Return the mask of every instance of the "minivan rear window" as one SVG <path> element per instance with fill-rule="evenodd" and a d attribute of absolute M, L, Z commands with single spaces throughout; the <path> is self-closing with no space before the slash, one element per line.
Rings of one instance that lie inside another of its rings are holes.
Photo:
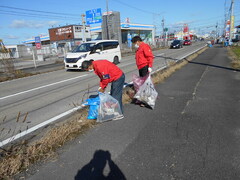
<path fill-rule="evenodd" d="M 78 46 L 72 51 L 73 53 L 82 52 L 87 52 L 92 51 L 95 44 L 96 43 L 84 43 Z"/>
<path fill-rule="evenodd" d="M 115 41 L 111 42 L 104 42 L 103 44 L 103 48 L 104 50 L 113 49 L 118 47 L 119 43 Z"/>

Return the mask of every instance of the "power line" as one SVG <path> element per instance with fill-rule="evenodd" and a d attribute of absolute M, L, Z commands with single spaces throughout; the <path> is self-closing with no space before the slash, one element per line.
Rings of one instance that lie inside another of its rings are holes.
<path fill-rule="evenodd" d="M 79 14 L 74 14 L 64 13 L 60 13 L 47 11 L 43 11 L 28 9 L 21 8 L 6 6 L 1 6 L 0 4 L 0 7 L 5 8 L 19 10 L 26 11 L 37 12 L 42 13 L 53 14 L 62 15 L 75 16 L 79 16 Z"/>
<path fill-rule="evenodd" d="M 161 13 L 154 13 L 150 11 L 145 11 L 147 10 L 141 9 L 139 8 L 128 4 L 118 0 L 114 0 L 115 2 L 119 2 L 118 3 L 133 9 L 139 11 L 143 12 L 144 13 L 155 15 L 159 15 L 163 14 L 163 12 Z"/>
<path fill-rule="evenodd" d="M 15 11 L 11 11 L 1 10 L 0 14 L 1 13 L 2 14 L 14 15 L 18 16 L 33 17 L 34 17 L 49 18 L 47 19 L 51 18 L 58 19 L 65 19 L 78 20 L 80 19 L 76 17 L 76 18 L 71 17 L 57 16 L 47 15 L 41 14 L 31 13 L 19 12 Z"/>
<path fill-rule="evenodd" d="M 198 20 L 194 22 L 189 22 L 183 23 L 178 25 L 177 23 L 176 25 L 170 24 L 169 24 L 165 26 L 169 26 L 173 28 L 180 28 L 184 25 L 182 24 L 189 24 L 194 28 L 207 28 L 215 26 L 216 21 L 221 22 L 223 20 L 223 17 L 221 16 L 215 16 L 217 17 L 213 17 L 206 19 Z M 235 13 L 235 15 L 240 15 L 240 13 Z M 199 23 L 199 21 L 204 21 L 206 22 Z M 222 17 L 222 18 L 218 18 L 221 17 Z M 197 23 L 199 24 L 196 24 Z M 195 24 L 197 25 L 194 25 Z"/>

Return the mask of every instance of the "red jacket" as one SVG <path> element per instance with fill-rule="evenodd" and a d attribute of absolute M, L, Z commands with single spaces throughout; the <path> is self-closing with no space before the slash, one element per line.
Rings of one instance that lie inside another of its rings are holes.
<path fill-rule="evenodd" d="M 115 81 L 121 77 L 123 73 L 121 69 L 117 66 L 111 62 L 110 62 L 107 60 L 96 60 L 98 61 L 93 61 L 93 65 L 95 74 L 99 76 L 100 80 L 100 86 L 103 90 L 104 89 L 107 87 L 108 83 Z"/>
<path fill-rule="evenodd" d="M 151 49 L 149 45 L 143 42 L 142 42 L 136 52 L 136 57 L 135 55 L 136 61 L 136 62 L 138 69 L 144 68 L 142 67 L 149 65 L 147 66 L 152 67 L 153 63 L 153 59 L 154 57 L 152 53 Z"/>

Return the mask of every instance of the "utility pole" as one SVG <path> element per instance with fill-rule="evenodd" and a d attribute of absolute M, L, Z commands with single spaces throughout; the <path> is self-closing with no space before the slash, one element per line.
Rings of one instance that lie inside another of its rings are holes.
<path fill-rule="evenodd" d="M 85 35 L 86 29 L 85 22 L 86 24 L 85 19 L 85 14 L 83 14 L 81 15 L 82 19 L 82 23 L 83 27 L 82 30 L 83 34 L 81 35 L 83 35 L 82 40 L 84 42 L 86 42 L 86 36 Z"/>
<path fill-rule="evenodd" d="M 107 36 L 107 40 L 109 40 L 109 35 L 108 22 L 108 10 L 109 12 L 108 5 L 108 0 L 106 0 L 106 8 L 107 12 L 106 19 L 106 30 Z"/>
<path fill-rule="evenodd" d="M 36 68 L 37 67 L 36 62 L 36 60 L 33 47 L 32 46 L 32 51 L 33 57 L 34 67 Z"/>
<path fill-rule="evenodd" d="M 231 12 L 230 27 L 230 37 L 229 40 L 230 38 L 230 42 L 233 37 L 234 25 L 234 0 L 232 0 L 231 5 Z"/>
<path fill-rule="evenodd" d="M 164 47 L 165 46 L 165 42 L 164 35 L 165 34 L 164 29 L 164 22 L 165 24 L 164 20 L 165 21 L 163 16 L 162 23 L 162 27 L 163 31 L 162 35 L 164 43 Z"/>
<path fill-rule="evenodd" d="M 226 4 L 226 0 L 225 0 L 224 7 L 224 16 L 225 20 L 224 18 L 223 31 L 223 35 L 225 38 L 226 34 L 226 29 L 228 18 L 228 9 Z"/>
<path fill-rule="evenodd" d="M 217 21 L 216 26 L 215 38 L 217 41 L 218 35 L 218 23 Z"/>

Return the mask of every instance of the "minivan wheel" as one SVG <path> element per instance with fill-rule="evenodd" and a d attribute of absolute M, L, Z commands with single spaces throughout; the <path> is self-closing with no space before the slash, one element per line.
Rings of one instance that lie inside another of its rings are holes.
<path fill-rule="evenodd" d="M 113 62 L 115 64 L 119 64 L 119 60 L 118 56 L 115 56 Z"/>

